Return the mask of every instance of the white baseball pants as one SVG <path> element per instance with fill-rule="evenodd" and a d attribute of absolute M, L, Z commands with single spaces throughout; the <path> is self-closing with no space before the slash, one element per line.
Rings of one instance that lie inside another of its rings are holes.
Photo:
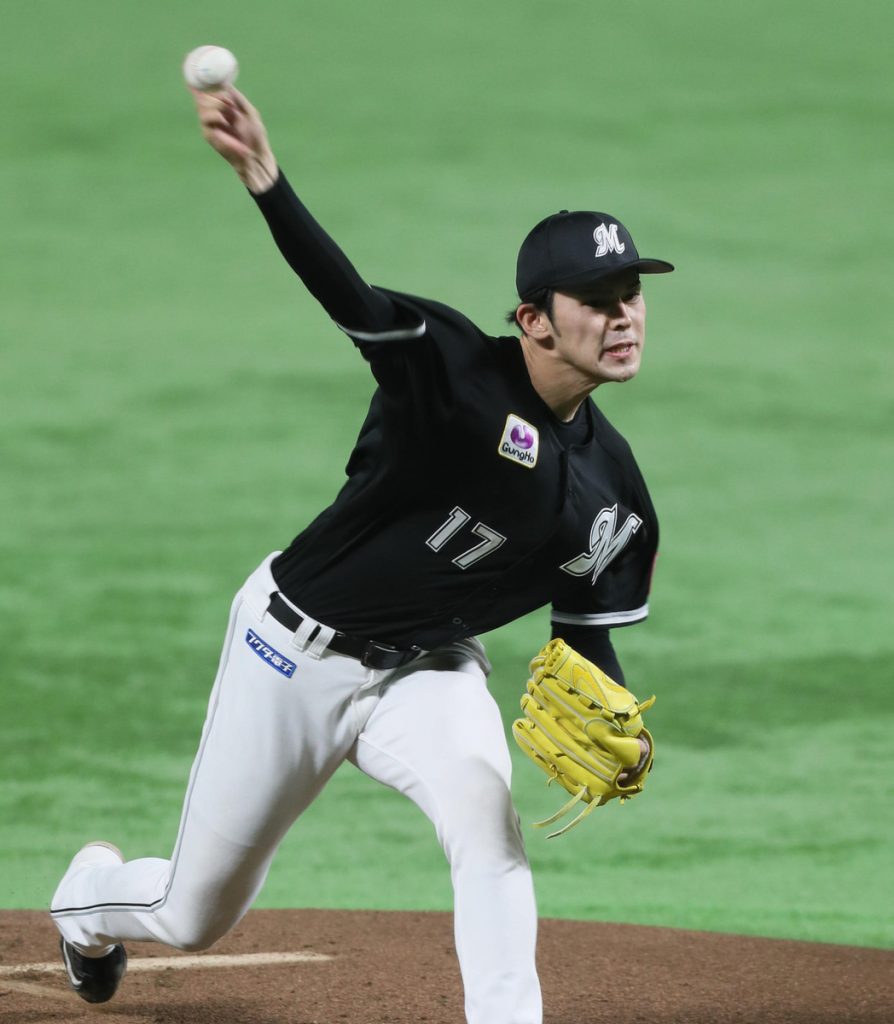
<path fill-rule="evenodd" d="M 467 640 L 429 653 L 407 666 L 387 671 L 364 668 L 358 661 L 319 648 L 332 636 L 325 626 L 312 644 L 305 624 L 293 634 L 265 612 L 275 586 L 269 567 L 273 554 L 251 575 L 235 599 L 199 748 L 189 780 L 178 837 L 171 860 L 144 858 L 117 865 L 89 865 L 64 876 L 53 898 L 51 912 L 63 937 L 89 953 L 123 940 L 158 941 L 183 950 L 206 949 L 241 920 L 261 888 L 279 842 L 346 758 L 372 778 L 408 796 L 431 820 L 450 865 L 454 894 L 455 941 L 464 984 L 468 1024 L 541 1024 L 541 995 L 535 967 L 536 912 L 531 876 L 509 790 L 511 766 L 500 714 L 486 687 L 487 660 L 478 640 Z"/>

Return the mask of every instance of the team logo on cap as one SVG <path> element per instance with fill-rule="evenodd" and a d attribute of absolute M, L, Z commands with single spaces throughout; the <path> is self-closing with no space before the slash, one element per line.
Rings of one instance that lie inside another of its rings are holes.
<path fill-rule="evenodd" d="M 538 429 L 526 421 L 511 412 L 507 417 L 498 448 L 498 454 L 528 468 L 534 468 L 537 462 L 539 443 L 539 433 Z"/>
<path fill-rule="evenodd" d="M 597 246 L 594 258 L 599 258 L 611 253 L 623 253 L 626 247 L 625 243 L 621 242 L 618 237 L 618 225 L 614 223 L 608 225 L 601 223 L 594 231 L 593 236 Z"/>

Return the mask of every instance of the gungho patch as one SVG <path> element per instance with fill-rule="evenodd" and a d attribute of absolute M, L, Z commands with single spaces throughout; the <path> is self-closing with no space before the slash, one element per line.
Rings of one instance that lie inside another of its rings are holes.
<path fill-rule="evenodd" d="M 498 454 L 503 457 L 516 462 L 526 468 L 532 469 L 536 465 L 539 448 L 539 432 L 537 428 L 517 415 L 510 413 L 507 417 L 503 432 L 498 447 Z"/>

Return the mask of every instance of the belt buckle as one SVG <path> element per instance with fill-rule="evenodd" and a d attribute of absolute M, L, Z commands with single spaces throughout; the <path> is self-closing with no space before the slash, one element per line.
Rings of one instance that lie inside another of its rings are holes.
<path fill-rule="evenodd" d="M 400 653 L 396 647 L 375 641 L 368 641 L 365 645 L 360 660 L 361 664 L 365 667 L 376 668 L 372 661 L 373 656 L 379 654 L 396 654 Z"/>
<path fill-rule="evenodd" d="M 368 641 L 363 650 L 360 661 L 364 667 L 376 668 L 377 666 L 370 661 L 374 655 L 381 654 L 393 656 L 393 663 L 380 666 L 382 668 L 396 668 L 413 661 L 421 655 L 422 649 L 417 645 L 412 645 L 407 651 L 397 647 L 376 641 Z"/>

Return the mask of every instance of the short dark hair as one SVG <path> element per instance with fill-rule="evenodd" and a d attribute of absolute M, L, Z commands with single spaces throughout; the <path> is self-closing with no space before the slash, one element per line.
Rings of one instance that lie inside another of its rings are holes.
<path fill-rule="evenodd" d="M 517 316 L 518 307 L 522 304 L 530 304 L 540 311 L 545 312 L 549 319 L 553 320 L 555 290 L 548 287 L 538 289 L 519 299 L 519 303 L 505 315 L 505 319 L 508 324 L 521 329 Z"/>

